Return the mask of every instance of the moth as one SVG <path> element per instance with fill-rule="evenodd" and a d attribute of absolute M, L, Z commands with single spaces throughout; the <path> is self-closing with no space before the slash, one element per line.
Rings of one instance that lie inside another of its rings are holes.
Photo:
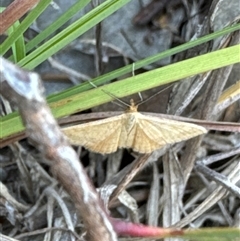
<path fill-rule="evenodd" d="M 137 105 L 135 105 L 133 100 L 131 99 L 129 109 L 120 115 L 96 121 L 64 128 L 62 130 L 69 139 L 72 145 L 76 145 L 83 146 L 93 152 L 104 154 L 114 153 L 119 148 L 130 148 L 139 153 L 150 153 L 165 146 L 165 145 L 177 143 L 194 137 L 206 133 L 207 131 L 204 127 L 193 124 L 172 120 L 165 118 L 161 118 L 144 115 L 137 111 Z"/>

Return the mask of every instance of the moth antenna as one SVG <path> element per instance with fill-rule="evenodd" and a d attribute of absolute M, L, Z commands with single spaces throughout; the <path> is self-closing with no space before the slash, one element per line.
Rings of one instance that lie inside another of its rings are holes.
<path fill-rule="evenodd" d="M 119 103 L 115 101 L 110 101 L 120 107 L 124 110 L 125 109 L 124 106 Z M 124 102 L 124 104 L 125 104 L 125 103 Z"/>
<path fill-rule="evenodd" d="M 128 107 L 130 107 L 130 105 L 123 101 L 113 94 L 103 89 L 102 90 L 102 91 L 111 97 L 117 100 L 124 105 Z M 123 108 L 121 105 L 119 105 L 119 103 L 112 101 L 114 103 L 118 105 L 119 106 L 121 106 Z"/>
<path fill-rule="evenodd" d="M 156 96 L 167 89 L 173 86 L 175 84 L 172 84 L 163 89 L 159 91 L 145 100 L 143 101 L 141 101 L 135 104 L 137 105 L 138 105 L 138 106 L 148 101 Z"/>

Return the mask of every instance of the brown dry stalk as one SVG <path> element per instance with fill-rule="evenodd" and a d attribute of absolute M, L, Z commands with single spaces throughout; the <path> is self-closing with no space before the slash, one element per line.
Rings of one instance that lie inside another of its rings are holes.
<path fill-rule="evenodd" d="M 135 176 L 143 167 L 147 162 L 150 155 L 148 154 L 146 154 L 141 156 L 135 160 L 133 165 L 131 169 L 128 171 L 124 177 L 120 182 L 117 187 L 113 192 L 110 198 L 109 206 L 111 206 L 120 193 L 125 189 L 126 189 L 127 186 Z"/>
<path fill-rule="evenodd" d="M 231 122 L 211 121 L 194 119 L 178 116 L 164 114 L 145 112 L 141 112 L 142 114 L 147 115 L 154 116 L 160 118 L 170 119 L 171 120 L 182 121 L 202 126 L 209 130 L 223 131 L 234 132 L 240 132 L 240 125 L 239 123 Z M 93 120 L 105 118 L 114 116 L 122 114 L 122 112 L 116 112 L 100 112 L 87 114 L 83 114 L 71 116 L 64 118 L 59 120 L 59 124 L 67 124 L 76 122 L 87 121 L 93 121 Z M 12 135 L 0 140 L 0 148 L 2 148 L 16 141 L 22 140 L 22 139 L 26 138 L 26 136 L 25 131 L 24 131 Z"/>
<path fill-rule="evenodd" d="M 33 8 L 38 4 L 39 0 L 16 0 L 10 4 L 1 14 L 0 12 L 0 22 L 1 20 L 0 29 L 0 34 L 4 34 L 4 33 L 12 24 L 18 20 L 26 13 Z"/>

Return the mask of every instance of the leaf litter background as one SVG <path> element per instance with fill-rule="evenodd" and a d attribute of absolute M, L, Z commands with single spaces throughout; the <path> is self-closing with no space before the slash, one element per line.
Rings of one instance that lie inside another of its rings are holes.
<path fill-rule="evenodd" d="M 240 198 L 223 188 L 213 180 L 215 173 L 211 173 L 209 177 L 202 169 L 201 162 L 194 166 L 195 161 L 214 160 L 211 164 L 206 165 L 212 170 L 222 174 L 232 180 L 231 186 L 226 187 L 230 191 L 239 181 L 239 154 L 225 158 L 220 155 L 239 148 L 239 133 L 217 132 L 212 132 L 204 136 L 200 145 L 193 141 L 172 146 L 171 148 L 157 151 L 149 157 L 148 164 L 133 179 L 125 188 L 121 195 L 111 203 L 110 209 L 112 217 L 158 226 L 192 227 L 196 228 L 205 227 L 240 226 Z M 215 12 L 209 22 L 205 22 L 203 28 L 206 34 L 210 31 L 205 27 L 209 24 L 214 32 L 228 25 L 239 16 L 239 1 L 216 1 L 215 7 L 209 11 L 212 1 L 189 1 L 189 13 L 180 1 L 169 1 L 163 11 L 145 25 L 137 26 L 133 24 L 133 19 L 145 5 L 152 1 L 132 1 L 104 21 L 101 26 L 101 31 L 103 44 L 102 53 L 103 70 L 97 70 L 95 58 L 95 30 L 89 31 L 76 41 L 56 55 L 48 62 L 42 64 L 34 70 L 42 75 L 47 95 L 61 90 L 86 80 L 87 78 L 79 79 L 63 71 L 61 64 L 91 78 L 120 67 L 127 63 L 141 59 L 150 55 L 163 51 L 192 38 L 208 14 Z M 60 186 L 55 184 L 54 178 L 49 171 L 48 164 L 39 156 L 37 151 L 25 141 L 21 141 L 19 145 L 14 145 L 1 150 L 1 180 L 6 186 L 12 197 L 1 197 L 1 230 L 3 234 L 14 236 L 22 233 L 29 232 L 47 227 L 48 212 L 47 205 L 51 206 L 53 213 L 52 222 L 54 227 L 66 227 L 66 221 L 58 202 L 54 201 L 54 195 L 43 191 L 46 187 L 51 186 L 66 205 L 74 226 L 80 235 L 83 231 L 81 221 L 77 218 L 75 209 L 69 197 Z M 205 93 L 213 96 L 220 93 L 227 87 L 237 82 L 239 77 L 239 65 L 214 71 L 205 80 L 203 76 L 196 76 L 171 87 L 142 105 L 140 111 L 156 112 L 182 115 L 215 120 L 239 122 L 240 113 L 238 100 L 220 113 L 214 113 L 215 103 L 209 107 L 209 103 L 201 103 Z M 90 178 L 96 186 L 106 193 L 111 192 L 113 185 L 117 185 L 134 163 L 137 158 L 137 154 L 127 150 L 120 150 L 116 153 L 106 156 L 90 153 L 86 149 L 78 150 L 82 161 Z M 35 31 L 41 31 L 63 12 L 76 1 L 54 1 L 57 5 L 49 7 L 36 22 L 29 31 L 29 39 Z M 169 58 L 146 68 L 149 69 L 167 64 L 217 48 L 220 41 L 226 42 L 222 39 L 214 42 L 213 46 L 202 46 L 186 53 Z M 194 100 L 189 102 L 183 110 L 181 105 L 191 93 L 195 86 L 208 81 L 216 82 L 215 88 L 211 90 L 205 85 Z M 122 109 L 112 103 L 88 110 L 93 112 L 115 110 Z M 58 231 L 53 233 L 52 240 L 70 240 L 69 233 Z M 156 88 L 142 93 L 143 99 L 147 99 L 160 89 Z M 36 208 L 26 219 L 25 215 L 34 204 Z M 44 234 L 35 235 L 33 240 L 43 240 Z M 54 69 L 49 62 L 57 61 Z M 87 12 L 93 7 L 90 5 L 83 11 Z M 119 238 L 119 240 L 133 240 L 132 238 Z M 135 94 L 134 99 L 139 101 L 139 96 Z M 187 13 L 194 17 L 187 19 Z M 149 240 L 145 238 L 139 238 L 134 240 Z M 18 204 L 14 203 L 11 199 L 18 200 Z M 128 102 L 132 96 L 123 100 Z M 84 12 L 75 17 L 79 18 Z M 23 240 L 32 240 L 30 237 Z"/>

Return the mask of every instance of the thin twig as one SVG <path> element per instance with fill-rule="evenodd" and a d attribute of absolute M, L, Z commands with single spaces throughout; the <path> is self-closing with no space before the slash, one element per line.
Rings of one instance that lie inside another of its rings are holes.
<path fill-rule="evenodd" d="M 0 13 L 1 24 L 0 25 L 0 35 L 4 33 L 10 26 L 18 20 L 25 14 L 30 10 L 36 6 L 38 4 L 39 0 L 16 0 L 10 4 L 2 13 Z"/>

